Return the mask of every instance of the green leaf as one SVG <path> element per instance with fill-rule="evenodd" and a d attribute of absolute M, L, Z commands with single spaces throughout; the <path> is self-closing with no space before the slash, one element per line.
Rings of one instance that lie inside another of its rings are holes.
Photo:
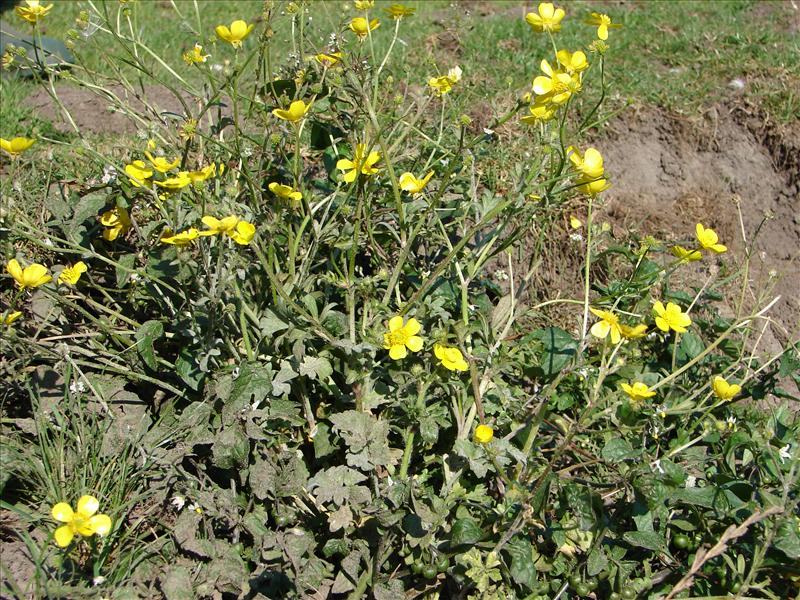
<path fill-rule="evenodd" d="M 451 531 L 451 537 L 450 542 L 452 548 L 467 545 L 471 545 L 481 540 L 483 536 L 483 532 L 477 522 L 470 518 L 462 518 L 456 520 L 453 524 Z"/>
<path fill-rule="evenodd" d="M 319 357 L 305 356 L 299 368 L 299 374 L 322 382 L 326 381 L 333 371 L 330 361 L 323 357 Z"/>
<path fill-rule="evenodd" d="M 633 449 L 627 440 L 620 438 L 611 438 L 604 446 L 601 452 L 602 459 L 611 462 L 618 462 L 639 457 L 642 451 Z"/>
<path fill-rule="evenodd" d="M 212 449 L 213 455 L 213 461 L 216 466 L 223 469 L 228 469 L 247 464 L 250 447 L 250 443 L 239 424 L 226 428 L 219 432 L 215 437 Z"/>
<path fill-rule="evenodd" d="M 259 328 L 261 333 L 264 338 L 271 338 L 278 332 L 286 329 L 290 326 L 277 316 L 273 311 L 266 309 L 264 312 L 265 315 L 259 321 Z"/>
<path fill-rule="evenodd" d="M 682 335 L 681 340 L 678 347 L 677 356 L 678 361 L 683 364 L 693 359 L 704 351 L 705 345 L 702 339 L 697 335 L 691 331 L 689 331 Z"/>
<path fill-rule="evenodd" d="M 161 578 L 161 590 L 166 600 L 192 600 L 196 597 L 193 588 L 193 579 L 190 571 L 186 566 L 171 566 Z"/>
<path fill-rule="evenodd" d="M 540 357 L 540 367 L 545 375 L 552 376 L 559 372 L 572 361 L 575 355 L 578 345 L 577 341 L 572 338 L 569 333 L 559 328 L 552 327 L 539 330 L 532 334 L 533 339 L 540 341 L 543 345 L 542 353 Z"/>
<path fill-rule="evenodd" d="M 393 464 L 399 459 L 400 451 L 394 451 L 388 446 L 389 425 L 388 421 L 378 419 L 372 415 L 358 411 L 351 410 L 332 415 L 329 419 L 333 425 L 332 431 L 341 436 L 348 448 L 346 459 L 348 465 L 367 471 L 371 471 L 377 466 L 385 466 Z"/>
<path fill-rule="evenodd" d="M 355 470 L 345 466 L 339 465 L 319 472 L 308 481 L 308 489 L 312 490 L 318 501 L 323 503 L 331 501 L 337 505 L 343 504 L 353 493 L 355 488 L 366 489 L 369 495 L 369 490 L 363 486 L 355 485 L 367 479 L 367 477 Z M 360 496 L 363 492 L 356 490 Z"/>
<path fill-rule="evenodd" d="M 623 539 L 628 543 L 633 546 L 644 548 L 654 551 L 666 551 L 666 543 L 663 536 L 657 532 L 645 531 L 630 531 L 623 534 Z"/>
<path fill-rule="evenodd" d="M 157 320 L 152 320 L 144 322 L 135 333 L 135 337 L 137 341 L 137 349 L 146 366 L 155 371 L 158 365 L 153 342 L 163 336 L 164 332 L 163 324 Z"/>
<path fill-rule="evenodd" d="M 774 546 L 781 551 L 788 557 L 793 560 L 800 560 L 800 535 L 798 535 L 796 522 L 792 520 L 787 520 L 780 524 L 777 530 L 774 542 Z"/>
<path fill-rule="evenodd" d="M 200 384 L 204 378 L 205 374 L 200 369 L 193 352 L 187 347 L 183 347 L 175 363 L 176 372 L 182 380 L 194 390 L 199 390 Z"/>
<path fill-rule="evenodd" d="M 592 577 L 593 577 L 604 571 L 608 567 L 609 561 L 601 545 L 599 545 L 594 547 L 588 556 L 587 561 L 587 574 Z"/>
<path fill-rule="evenodd" d="M 714 486 L 707 486 L 701 488 L 697 487 L 693 488 L 678 489 L 669 496 L 670 501 L 708 508 L 712 508 L 723 509 L 727 508 L 728 503 L 721 490 Z"/>
<path fill-rule="evenodd" d="M 519 585 L 532 589 L 537 580 L 536 575 L 536 570 L 533 557 L 533 548 L 529 540 L 516 536 L 508 542 L 503 551 L 508 553 L 511 558 L 511 564 L 509 572 L 513 580 Z"/>
<path fill-rule="evenodd" d="M 281 396 L 288 395 L 291 391 L 291 386 L 287 383 L 298 376 L 287 359 L 280 362 L 281 363 L 279 372 L 275 376 L 271 383 L 272 387 L 272 395 L 277 396 Z"/>

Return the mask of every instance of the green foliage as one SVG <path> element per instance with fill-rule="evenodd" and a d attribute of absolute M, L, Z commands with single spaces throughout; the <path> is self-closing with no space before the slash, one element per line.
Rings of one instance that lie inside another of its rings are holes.
<path fill-rule="evenodd" d="M 413 87 L 456 66 L 445 63 L 419 72 L 396 45 L 413 20 L 391 21 L 359 42 L 337 15 L 332 46 L 317 43 L 324 30 L 304 18 L 305 3 L 258 3 L 261 21 L 238 50 L 212 38 L 209 28 L 174 4 L 188 49 L 197 38 L 213 59 L 185 66 L 172 39 L 157 53 L 134 23 L 148 7 L 107 2 L 87 7 L 84 29 L 97 27 L 75 51 L 80 63 L 64 77 L 109 99 L 116 84 L 133 93 L 144 82 L 174 91 L 183 112 L 160 112 L 142 100 L 112 102 L 140 131 L 135 143 L 104 147 L 82 139 L 69 149 L 72 161 L 51 188 L 14 186 L 3 220 L 5 258 L 45 264 L 56 280 L 24 291 L 3 282 L 2 309 L 24 311 L 0 339 L 5 392 L 0 479 L 4 508 L 18 519 L 9 533 L 29 550 L 34 574 L 23 593 L 46 597 L 106 594 L 116 597 L 359 597 L 395 598 L 403 594 L 479 598 L 542 598 L 570 589 L 577 595 L 663 597 L 689 572 L 700 548 L 722 545 L 693 578 L 691 594 L 710 597 L 731 591 L 775 597 L 798 579 L 798 419 L 789 407 L 800 359 L 796 345 L 771 358 L 751 353 L 753 335 L 767 316 L 763 306 L 727 305 L 718 282 L 691 293 L 692 271 L 657 240 L 618 239 L 592 219 L 602 198 L 580 170 L 588 114 L 602 121 L 602 100 L 612 88 L 614 51 L 592 42 L 593 28 L 576 26 L 591 66 L 570 81 L 583 89 L 553 106 L 555 118 L 527 126 L 528 88 L 509 90 L 486 129 L 475 130 L 462 105 L 478 84 L 467 71 L 443 97 Z M 581 297 L 557 299 L 533 283 L 549 241 L 563 234 L 561 223 L 579 206 L 588 221 L 571 233 L 584 261 L 572 275 L 584 283 Z M 114 523 L 108 537 L 86 536 L 64 550 L 53 546 L 50 506 L 92 493 Z M 656 328 L 654 302 L 675 302 L 693 321 L 683 335 Z M 565 40 L 515 26 L 538 62 Z M 299 99 L 311 108 L 298 123 L 281 122 L 272 111 Z M 75 286 L 57 282 L 59 269 L 82 259 L 89 268 Z M 508 131 L 526 139 L 531 151 L 524 159 L 506 149 Z M 433 171 L 425 188 L 411 194 L 400 181 Z M 732 398 L 723 398 L 713 385 L 715 376 L 742 387 Z M 124 209 L 132 221 L 113 236 L 110 214 Z M 9 165 L 15 177 L 37 165 L 23 156 Z M 313 56 L 342 50 L 341 63 L 330 67 Z M 354 182 L 345 181 L 341 161 L 359 162 Z M 655 393 L 643 399 L 622 390 L 635 382 Z M 146 151 L 179 165 L 162 174 Z M 194 182 L 165 192 L 164 184 L 192 173 Z M 647 327 L 643 334 L 614 333 L 619 325 Z M 475 438 L 477 424 L 492 427 L 492 440 Z M 290 186 L 301 198 L 277 194 L 275 183 Z M 154 172 L 137 183 L 129 170 L 148 168 Z M 42 218 L 31 207 L 31 197 L 44 196 Z M 59 74 L 47 70 L 39 82 L 48 86 Z M 374 173 L 362 161 L 378 152 Z M 764 411 L 766 398 L 787 402 Z M 284 34 L 298 54 L 287 58 Z M 165 243 L 181 231 L 185 245 Z M 93 44 L 104 54 L 85 59 Z M 573 32 L 567 48 L 580 48 Z"/>

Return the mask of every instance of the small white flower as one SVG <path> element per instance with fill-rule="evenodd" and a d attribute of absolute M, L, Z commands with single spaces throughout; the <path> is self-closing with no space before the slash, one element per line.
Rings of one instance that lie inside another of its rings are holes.
<path fill-rule="evenodd" d="M 69 388 L 70 392 L 74 394 L 77 393 L 81 393 L 85 392 L 86 388 L 85 384 L 81 381 L 73 380 L 70 384 Z"/>
<path fill-rule="evenodd" d="M 576 232 L 569 235 L 570 239 L 574 242 L 578 243 L 582 242 L 584 238 L 580 232 Z"/>
<path fill-rule="evenodd" d="M 117 177 L 117 171 L 115 167 L 111 165 L 108 165 L 104 167 L 103 175 L 100 181 L 104 184 L 108 184 L 114 181 L 116 181 Z"/>
<path fill-rule="evenodd" d="M 198 504 L 194 503 L 193 503 L 188 506 L 188 510 L 194 511 L 198 514 L 202 514 L 202 509 Z"/>
<path fill-rule="evenodd" d="M 657 460 L 653 463 L 654 471 L 656 471 L 660 474 L 664 474 L 665 472 L 661 465 L 661 463 L 660 459 L 658 460 Z"/>
<path fill-rule="evenodd" d="M 104 582 L 105 584 L 106 578 L 103 576 L 97 576 L 93 578 L 92 582 L 94 586 L 98 586 L 103 584 Z"/>
<path fill-rule="evenodd" d="M 178 511 L 182 510 L 186 502 L 185 497 L 178 495 L 172 497 L 171 503 Z"/>
<path fill-rule="evenodd" d="M 783 447 L 779 449 L 779 457 L 783 465 L 785 459 L 791 459 L 791 444 L 787 444 Z"/>
<path fill-rule="evenodd" d="M 686 480 L 685 483 L 685 487 L 688 488 L 692 488 L 696 487 L 696 483 L 697 479 L 694 475 L 689 475 Z"/>

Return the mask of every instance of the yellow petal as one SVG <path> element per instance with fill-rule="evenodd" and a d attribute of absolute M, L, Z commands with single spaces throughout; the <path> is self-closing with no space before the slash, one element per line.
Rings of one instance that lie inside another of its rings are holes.
<path fill-rule="evenodd" d="M 390 357 L 394 360 L 399 360 L 405 358 L 407 355 L 407 351 L 405 345 L 392 345 L 389 352 Z"/>
<path fill-rule="evenodd" d="M 19 263 L 16 259 L 11 259 L 7 264 L 6 269 L 9 274 L 14 278 L 17 283 L 21 286 L 23 285 L 23 270 Z"/>
<path fill-rule="evenodd" d="M 390 332 L 394 332 L 399 330 L 403 328 L 403 320 L 402 316 L 394 316 L 389 320 L 388 325 Z"/>
<path fill-rule="evenodd" d="M 69 504 L 65 502 L 59 502 L 52 507 L 51 514 L 54 519 L 65 524 L 71 522 L 74 516 L 74 512 Z"/>
<path fill-rule="evenodd" d="M 107 535 L 110 531 L 112 523 L 110 518 L 106 515 L 100 514 L 92 517 L 89 521 L 90 526 L 95 533 L 102 536 Z"/>
<path fill-rule="evenodd" d="M 231 33 L 227 26 L 223 25 L 219 25 L 214 29 L 218 37 L 225 41 L 230 41 L 232 38 Z"/>
<path fill-rule="evenodd" d="M 242 20 L 236 20 L 232 22 L 230 30 L 232 38 L 239 40 L 243 39 L 248 33 L 248 28 L 246 22 Z"/>
<path fill-rule="evenodd" d="M 406 324 L 404 328 L 407 334 L 412 336 L 417 334 L 421 330 L 421 326 L 419 322 L 414 318 L 410 318 Z"/>
<path fill-rule="evenodd" d="M 417 352 L 421 350 L 423 346 L 423 339 L 418 336 L 412 336 L 407 340 L 406 345 L 411 352 Z"/>
<path fill-rule="evenodd" d="M 54 537 L 57 545 L 63 548 L 68 547 L 74 537 L 74 533 L 72 529 L 69 525 L 64 525 L 57 528 L 54 533 Z"/>
<path fill-rule="evenodd" d="M 96 513 L 99 507 L 99 501 L 94 496 L 88 495 L 84 495 L 79 498 L 77 505 L 77 512 L 82 516 L 86 518 L 90 517 Z"/>

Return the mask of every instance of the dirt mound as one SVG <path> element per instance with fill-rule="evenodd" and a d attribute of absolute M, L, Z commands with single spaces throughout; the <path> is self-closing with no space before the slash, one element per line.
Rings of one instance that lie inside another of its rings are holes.
<path fill-rule="evenodd" d="M 748 300 L 751 306 L 756 304 L 758 294 L 782 297 L 771 313 L 783 327 L 772 328 L 775 339 L 764 340 L 768 351 L 778 351 L 781 345 L 796 338 L 800 321 L 800 254 L 800 164 L 796 136 L 768 127 L 741 107 L 731 109 L 717 108 L 700 120 L 691 120 L 654 109 L 634 110 L 610 123 L 597 145 L 605 157 L 607 167 L 613 178 L 613 187 L 606 193 L 604 215 L 613 225 L 653 235 L 660 239 L 690 242 L 697 222 L 714 228 L 732 251 L 722 259 L 743 262 L 747 247 L 755 240 L 749 275 L 751 291 Z M 696 267 L 701 271 L 715 268 L 714 261 L 705 260 Z"/>

